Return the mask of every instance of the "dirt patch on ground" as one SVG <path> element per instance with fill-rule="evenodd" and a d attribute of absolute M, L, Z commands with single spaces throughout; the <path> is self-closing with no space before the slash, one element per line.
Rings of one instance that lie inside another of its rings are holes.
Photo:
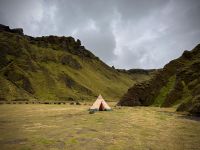
<path fill-rule="evenodd" d="M 29 140 L 25 138 L 23 139 L 17 139 L 7 140 L 3 141 L 5 140 L 1 141 L 0 140 L 0 145 L 7 144 L 24 144 Z"/>

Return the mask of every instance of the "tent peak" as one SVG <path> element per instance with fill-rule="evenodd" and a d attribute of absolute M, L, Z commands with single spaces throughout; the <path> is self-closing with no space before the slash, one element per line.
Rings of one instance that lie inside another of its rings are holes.
<path fill-rule="evenodd" d="M 98 99 L 103 99 L 102 95 L 100 94 L 99 93 Z"/>

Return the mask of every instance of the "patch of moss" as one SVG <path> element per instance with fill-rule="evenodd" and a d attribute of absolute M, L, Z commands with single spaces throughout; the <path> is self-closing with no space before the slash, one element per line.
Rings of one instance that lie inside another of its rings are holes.
<path fill-rule="evenodd" d="M 174 76 L 170 77 L 167 84 L 166 83 L 166 87 L 165 85 L 160 91 L 159 94 L 156 98 L 153 104 L 153 106 L 161 106 L 163 103 L 167 95 L 173 87 L 175 83 L 176 77 L 177 76 Z"/>
<path fill-rule="evenodd" d="M 187 85 L 186 85 L 184 81 L 182 81 L 183 87 L 184 87 L 183 90 L 182 94 L 182 98 L 177 101 L 173 104 L 174 107 L 178 107 L 181 103 L 187 103 L 192 99 L 192 95 L 190 90 L 189 90 Z"/>
<path fill-rule="evenodd" d="M 38 143 L 46 145 L 54 144 L 56 142 L 50 139 L 44 138 L 38 138 L 37 140 L 37 144 Z"/>
<path fill-rule="evenodd" d="M 71 138 L 68 142 L 71 144 L 77 144 L 78 142 L 76 138 Z"/>

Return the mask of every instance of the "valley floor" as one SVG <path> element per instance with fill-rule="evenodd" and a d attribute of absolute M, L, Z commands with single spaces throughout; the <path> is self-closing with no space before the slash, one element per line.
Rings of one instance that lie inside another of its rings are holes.
<path fill-rule="evenodd" d="M 111 150 L 116 149 L 123 150 L 140 149 L 157 150 L 155 149 L 164 150 L 179 150 L 200 149 L 200 118 L 189 117 L 176 113 L 174 108 L 165 109 L 167 108 L 147 107 L 136 107 L 132 108 L 128 107 L 114 108 L 114 111 L 104 112 L 98 112 L 94 114 L 89 114 L 87 110 L 90 105 L 65 105 L 23 104 L 9 105 L 5 104 L 0 106 L 0 149 L 4 150 L 13 149 L 23 150 L 40 149 L 50 149 L 54 150 L 58 149 L 77 150 L 79 149 L 84 150 L 96 149 L 94 150 Z"/>

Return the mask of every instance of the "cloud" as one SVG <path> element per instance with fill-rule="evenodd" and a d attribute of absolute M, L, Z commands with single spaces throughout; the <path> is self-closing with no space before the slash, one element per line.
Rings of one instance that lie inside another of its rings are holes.
<path fill-rule="evenodd" d="M 197 44 L 200 42 L 200 0 L 176 0 L 139 0 L 103 0 L 99 1 L 89 0 L 37 0 L 33 1 L 29 0 L 21 0 L 17 1 L 5 0 L 1 0 L 0 5 L 0 23 L 8 25 L 12 27 L 23 27 L 26 34 L 35 36 L 50 35 L 50 34 L 59 35 L 72 36 L 80 39 L 85 46 L 104 61 L 110 65 L 113 65 L 118 68 L 159 68 L 171 60 L 181 55 L 182 51 L 186 49 L 190 50 Z"/>
<path fill-rule="evenodd" d="M 44 10 L 42 4 L 42 0 L 33 1 L 25 0 L 15 1 L 7 0 L 4 0 L 0 1 L 0 23 L 2 23 L 8 25 L 12 27 L 24 27 L 25 32 L 30 33 L 32 33 L 38 28 L 37 23 L 40 23 L 38 22 L 42 21 Z"/>

